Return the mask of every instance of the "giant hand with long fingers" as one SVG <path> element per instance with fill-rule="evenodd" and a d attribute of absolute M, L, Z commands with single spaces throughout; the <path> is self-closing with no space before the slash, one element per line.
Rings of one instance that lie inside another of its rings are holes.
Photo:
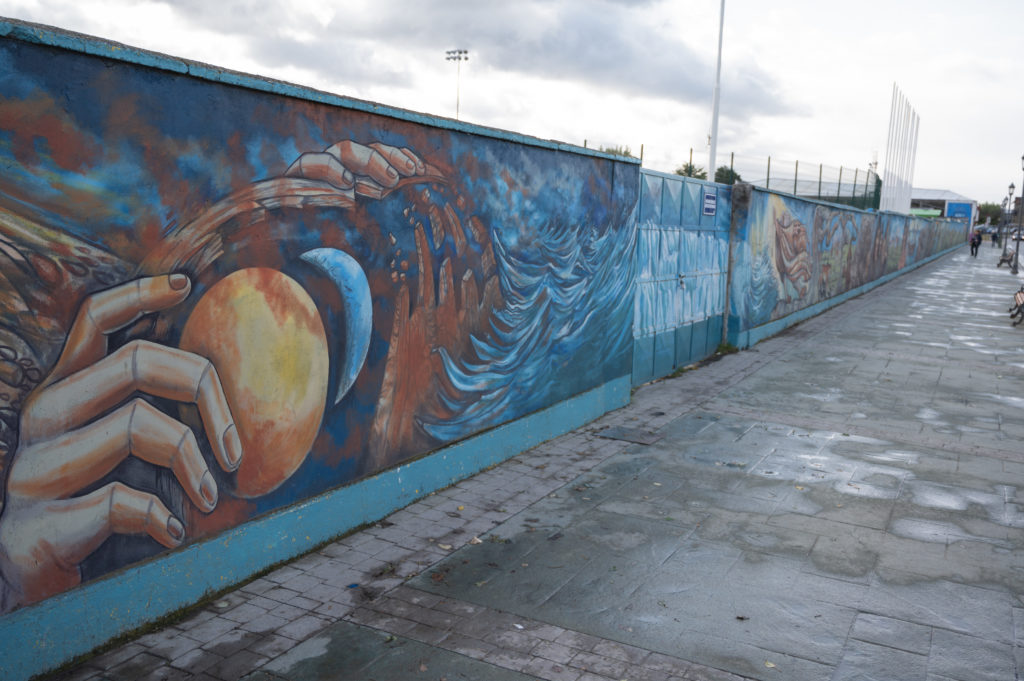
<path fill-rule="evenodd" d="M 165 547 L 177 547 L 185 538 L 185 528 L 157 496 L 114 482 L 82 496 L 74 496 L 103 477 L 130 455 L 171 470 L 192 502 L 206 513 L 217 504 L 218 491 L 192 430 L 134 395 L 139 393 L 197 405 L 218 464 L 226 471 L 237 469 L 242 457 L 241 444 L 215 368 L 207 359 L 180 350 L 136 339 L 108 355 L 108 335 L 133 323 L 143 315 L 167 309 L 184 301 L 191 289 L 190 279 L 181 273 L 139 279 L 90 296 L 80 307 L 56 366 L 28 400 L 21 414 L 19 443 L 10 466 L 5 504 L 0 513 L 0 573 L 5 583 L 2 610 L 30 603 L 77 585 L 81 579 L 78 565 L 112 534 L 148 534 Z"/>
<path fill-rule="evenodd" d="M 136 269 L 141 278 L 89 296 L 79 309 L 57 362 L 43 381 L 25 398 L 20 414 L 16 449 L 7 464 L 6 496 L 0 498 L 0 613 L 45 598 L 81 583 L 80 565 L 112 534 L 147 534 L 167 548 L 177 547 L 185 540 L 185 526 L 157 496 L 116 481 L 89 492 L 125 458 L 133 457 L 170 470 L 196 508 L 207 514 L 217 506 L 219 491 L 192 429 L 137 396 L 142 394 L 197 406 L 217 464 L 226 472 L 236 471 L 241 463 L 242 442 L 215 367 L 208 359 L 183 350 L 136 339 L 110 353 L 107 336 L 130 326 L 143 315 L 172 308 L 187 299 L 193 284 L 186 274 L 157 274 L 185 269 L 199 275 L 221 255 L 220 230 L 237 216 L 285 207 L 319 206 L 349 209 L 358 198 L 380 199 L 407 183 L 445 180 L 437 169 L 426 164 L 409 148 L 341 141 L 324 150 L 302 154 L 282 175 L 258 181 L 225 197 L 167 235 Z"/>

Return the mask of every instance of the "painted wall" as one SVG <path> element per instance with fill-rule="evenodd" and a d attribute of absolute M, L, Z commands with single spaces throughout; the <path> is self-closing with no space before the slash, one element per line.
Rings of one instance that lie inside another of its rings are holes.
<path fill-rule="evenodd" d="M 745 184 L 733 187 L 732 275 L 729 296 L 729 342 L 745 348 L 759 340 L 908 269 L 961 245 L 967 229 L 963 221 L 912 217 L 898 214 L 867 212 L 771 192 Z"/>
<path fill-rule="evenodd" d="M 731 213 L 731 187 L 684 177 L 642 170 L 637 239 L 637 276 L 634 321 L 633 381 L 635 386 L 667 375 L 677 368 L 700 360 L 714 353 L 722 339 L 722 322 L 724 313 Z"/>
<path fill-rule="evenodd" d="M 172 555 L 295 504 L 465 440 L 624 380 L 631 374 L 637 164 L 498 132 L 342 100 L 55 32 L 3 22 L 0 36 L 0 462 L 6 482 L 0 504 L 0 630 L 11 614 L 153 556 Z M 132 610 L 130 603 L 93 602 L 99 610 Z M 337 518 L 335 533 L 352 527 L 347 518 Z M 175 577 L 194 588 L 192 573 Z M 155 598 L 121 591 L 120 598 Z"/>

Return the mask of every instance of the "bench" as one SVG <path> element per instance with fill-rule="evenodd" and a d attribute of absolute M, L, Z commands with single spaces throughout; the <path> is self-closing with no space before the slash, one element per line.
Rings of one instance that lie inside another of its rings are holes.
<path fill-rule="evenodd" d="M 997 268 L 1005 264 L 1012 266 L 1013 261 L 1016 254 L 1015 251 L 1007 248 L 1003 250 L 1003 252 L 997 264 Z"/>
<path fill-rule="evenodd" d="M 1019 291 L 1014 294 L 1014 303 L 1008 310 L 1011 319 L 1016 319 L 1012 325 L 1015 326 L 1019 325 L 1024 319 L 1024 285 L 1022 285 Z"/>

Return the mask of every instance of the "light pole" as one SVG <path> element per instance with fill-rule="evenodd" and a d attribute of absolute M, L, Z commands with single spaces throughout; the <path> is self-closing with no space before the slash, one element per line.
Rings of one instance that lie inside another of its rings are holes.
<path fill-rule="evenodd" d="M 1015 254 L 1012 264 L 1011 273 L 1017 276 L 1018 270 L 1018 264 L 1020 240 L 1024 234 L 1024 200 L 1022 200 L 1022 206 L 1021 210 L 1018 210 L 1018 229 L 1015 242 Z M 1022 171 L 1024 169 L 1024 155 L 1021 156 Z M 1022 185 L 1022 197 L 1024 197 L 1024 185 Z"/>
<path fill-rule="evenodd" d="M 459 120 L 460 98 L 460 93 L 461 61 L 468 61 L 468 50 L 463 49 L 447 50 L 446 53 L 446 60 L 451 61 L 455 61 L 457 64 L 457 89 L 456 112 L 456 119 Z"/>
<path fill-rule="evenodd" d="M 1002 246 L 1002 240 L 1003 232 L 1007 219 L 1007 198 L 1003 197 L 1001 204 L 1001 208 L 1000 221 L 995 233 L 996 245 Z"/>
<path fill-rule="evenodd" d="M 709 160 L 708 173 L 709 179 L 714 180 L 714 176 L 716 172 L 716 156 L 718 132 L 719 104 L 719 100 L 721 69 L 722 45 L 724 21 L 725 0 L 721 0 L 717 60 L 713 100 L 712 125 L 709 137 Z"/>
<path fill-rule="evenodd" d="M 1015 189 L 1015 185 L 1011 182 L 1008 189 L 1008 200 L 1005 218 L 1001 236 L 1001 242 L 1004 252 L 1008 246 L 1006 243 L 1005 239 L 1012 214 L 1013 214 L 1013 196 Z"/>

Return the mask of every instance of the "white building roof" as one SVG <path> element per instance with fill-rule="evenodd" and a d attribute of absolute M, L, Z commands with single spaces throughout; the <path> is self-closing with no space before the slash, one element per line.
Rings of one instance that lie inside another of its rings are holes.
<path fill-rule="evenodd" d="M 911 194 L 912 200 L 925 201 L 947 201 L 969 203 L 977 203 L 975 200 L 948 190 L 936 189 L 913 188 Z"/>

